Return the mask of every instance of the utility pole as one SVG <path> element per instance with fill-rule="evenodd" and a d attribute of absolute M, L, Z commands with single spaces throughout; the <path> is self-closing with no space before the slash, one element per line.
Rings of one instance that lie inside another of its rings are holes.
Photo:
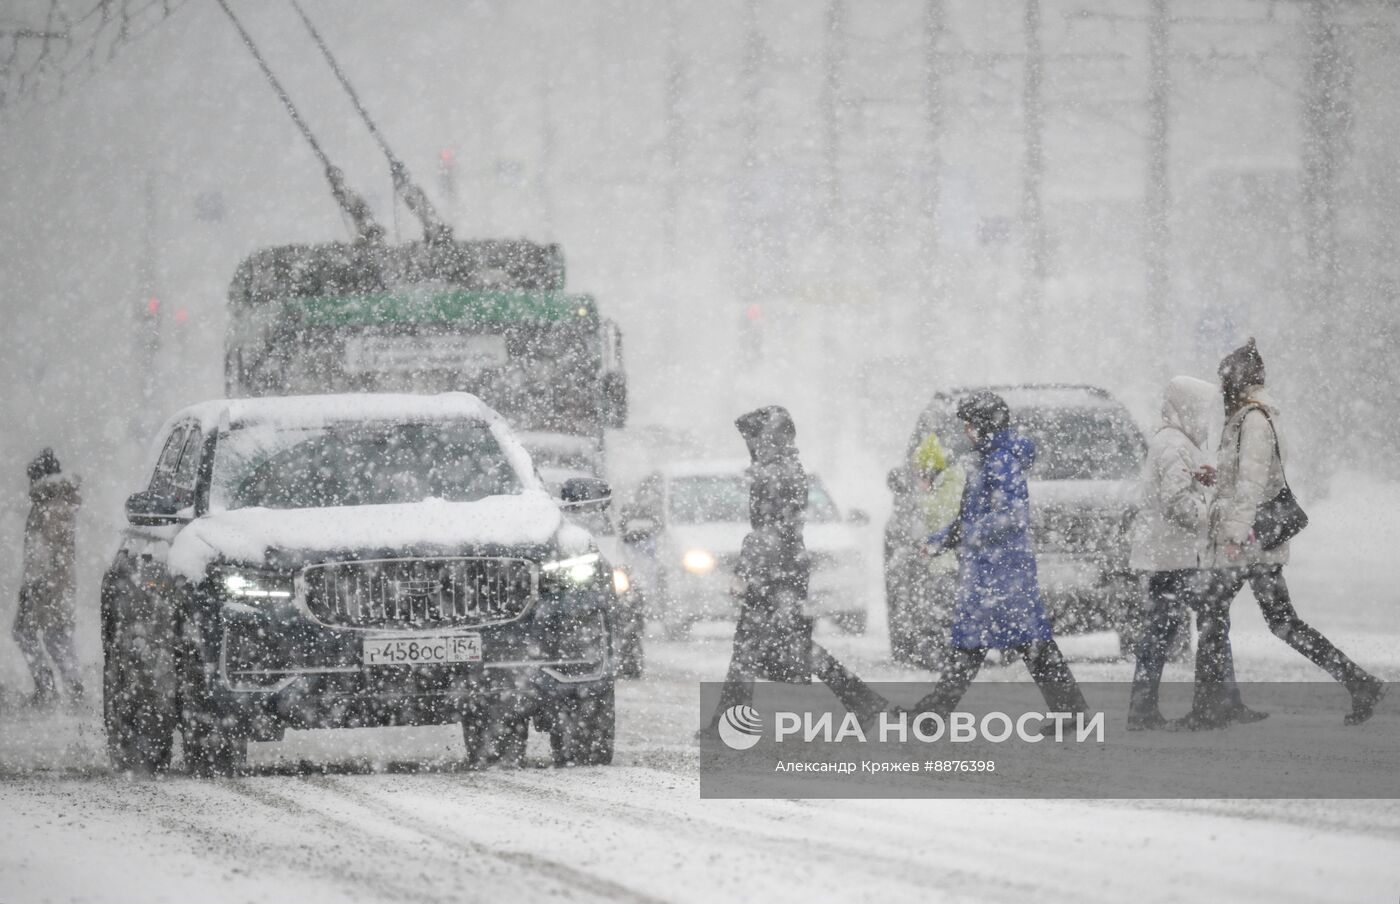
<path fill-rule="evenodd" d="M 1149 75 L 1148 100 L 1148 133 L 1146 163 L 1144 250 L 1148 315 L 1151 342 L 1165 341 L 1164 331 L 1170 320 L 1171 292 L 1171 236 L 1169 216 L 1171 207 L 1170 164 L 1170 118 L 1171 86 L 1170 59 L 1170 24 L 1168 0 L 1152 0 L 1148 25 L 1148 53 Z"/>
<path fill-rule="evenodd" d="M 544 232 L 546 238 L 553 238 L 556 219 L 555 203 L 552 185 L 557 149 L 557 137 L 553 109 L 553 86 L 548 54 L 541 62 L 544 74 L 540 84 L 541 129 L 540 142 L 540 170 L 537 182 Z"/>
<path fill-rule="evenodd" d="M 134 408 L 129 424 L 133 437 L 145 441 L 156 413 L 157 362 L 160 350 L 162 323 L 161 310 L 162 302 L 158 293 L 157 191 L 154 173 L 147 171 L 142 186 L 142 201 L 143 213 L 140 256 L 138 263 L 138 280 L 139 301 L 135 309 L 133 336 L 138 385 L 138 403 Z"/>
<path fill-rule="evenodd" d="M 1023 76 L 1024 153 L 1023 170 L 1022 221 L 1024 236 L 1024 259 L 1023 316 L 1031 331 L 1037 330 L 1042 308 L 1045 282 L 1048 270 L 1048 251 L 1042 199 L 1044 172 L 1043 143 L 1043 114 L 1042 83 L 1044 59 L 1041 37 L 1041 15 L 1040 0 L 1025 0 L 1024 25 L 1026 48 Z"/>
<path fill-rule="evenodd" d="M 1352 118 L 1347 95 L 1350 67 L 1343 48 L 1336 0 L 1310 0 L 1306 16 L 1306 35 L 1309 56 L 1305 80 L 1302 162 L 1303 166 L 1302 196 L 1309 269 L 1308 284 L 1310 310 L 1331 313 L 1338 294 L 1339 270 L 1337 239 L 1337 191 L 1341 158 L 1345 151 Z M 1323 326 L 1332 318 L 1326 315 L 1319 319 Z"/>
<path fill-rule="evenodd" d="M 932 303 L 938 284 L 939 226 L 937 218 L 941 195 L 941 151 L 943 122 L 942 66 L 939 48 L 945 25 L 944 0 L 925 0 L 923 23 L 924 72 L 923 87 L 923 108 L 926 130 L 926 149 L 923 191 L 921 199 L 922 224 L 920 245 L 922 293 L 926 303 Z"/>
<path fill-rule="evenodd" d="M 677 260 L 677 235 L 680 203 L 681 167 L 685 122 L 682 107 L 685 90 L 685 64 L 681 51 L 680 0 L 671 0 L 668 9 L 666 29 L 666 57 L 665 62 L 663 159 L 665 168 L 663 194 L 662 226 L 663 262 L 668 275 L 674 272 Z"/>
<path fill-rule="evenodd" d="M 759 323 L 760 314 L 758 284 L 759 230 L 757 220 L 757 182 L 760 165 L 758 148 L 760 84 L 763 55 L 763 41 L 758 22 L 758 0 L 745 0 L 745 36 L 741 69 L 742 103 L 740 134 L 742 170 L 739 182 L 738 214 L 740 243 L 738 268 L 740 281 L 738 293 L 742 308 L 740 325 L 742 362 L 751 367 L 757 365 L 762 358 L 762 338 Z"/>
<path fill-rule="evenodd" d="M 826 38 L 823 57 L 823 79 L 820 101 L 822 128 L 822 178 L 821 233 L 827 250 L 826 259 L 828 268 L 836 268 L 843 252 L 843 188 L 840 170 L 841 144 L 840 104 L 841 78 L 846 56 L 846 0 L 828 0 L 826 15 Z"/>
<path fill-rule="evenodd" d="M 1313 371 L 1307 383 L 1316 394 L 1323 436 L 1336 436 L 1340 418 L 1334 406 L 1325 404 L 1328 371 L 1339 354 L 1337 323 L 1342 320 L 1337 222 L 1338 186 L 1342 159 L 1346 151 L 1352 118 L 1349 102 L 1350 61 L 1345 52 L 1337 0 L 1310 0 L 1306 13 L 1305 28 L 1308 55 L 1303 104 L 1302 199 L 1307 258 L 1306 293 L 1310 319 L 1312 351 L 1308 358 Z"/>

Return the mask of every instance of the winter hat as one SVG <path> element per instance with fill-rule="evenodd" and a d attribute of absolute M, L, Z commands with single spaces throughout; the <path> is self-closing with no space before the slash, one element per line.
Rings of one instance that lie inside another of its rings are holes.
<path fill-rule="evenodd" d="M 1255 340 L 1251 337 L 1244 345 L 1225 356 L 1220 363 L 1218 373 L 1223 386 L 1241 388 L 1265 384 L 1265 366 L 1256 346 Z"/>
<path fill-rule="evenodd" d="M 1244 346 L 1236 349 L 1223 358 L 1218 368 L 1222 391 L 1227 411 L 1235 411 L 1244 400 L 1246 390 L 1252 386 L 1265 384 L 1265 366 L 1256 346 L 1254 338 L 1251 337 Z"/>
<path fill-rule="evenodd" d="M 915 450 L 913 457 L 913 464 L 916 471 L 922 474 L 939 474 L 947 467 L 948 461 L 947 452 L 940 442 L 937 434 L 930 432 Z"/>
<path fill-rule="evenodd" d="M 972 426 L 980 442 L 1009 426 L 1010 420 L 1009 406 L 1000 396 L 989 391 L 980 391 L 963 398 L 957 406 L 957 417 L 962 421 Z"/>
<path fill-rule="evenodd" d="M 39 480 L 47 476 L 60 473 L 61 467 L 59 462 L 51 448 L 45 448 L 27 465 L 27 475 L 31 482 Z"/>
<path fill-rule="evenodd" d="M 746 442 L 755 461 L 766 460 L 781 451 L 792 447 L 795 441 L 795 425 L 789 412 L 781 405 L 770 405 L 750 411 L 735 420 L 736 427 Z"/>

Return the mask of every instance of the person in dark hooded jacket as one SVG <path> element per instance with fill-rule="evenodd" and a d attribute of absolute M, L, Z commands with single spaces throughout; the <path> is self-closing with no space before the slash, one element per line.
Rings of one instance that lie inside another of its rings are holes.
<path fill-rule="evenodd" d="M 29 668 L 35 687 L 32 702 L 40 707 L 56 703 L 59 695 L 52 670 L 45 660 L 45 650 L 59 672 L 74 703 L 82 700 L 83 690 L 73 646 L 75 570 L 75 520 L 81 500 L 76 479 L 62 475 L 60 464 L 52 450 L 45 448 L 27 467 L 31 508 L 25 525 L 23 569 L 19 603 L 11 632 Z"/>
<path fill-rule="evenodd" d="M 889 704 L 811 638 L 812 620 L 803 613 L 811 567 L 803 538 L 808 496 L 808 479 L 795 447 L 795 426 L 786 408 L 774 405 L 757 409 L 737 418 L 736 425 L 751 455 L 749 507 L 751 531 L 743 540 L 736 576 L 742 603 L 735 631 L 732 658 L 712 728 L 727 708 L 752 701 L 754 678 L 793 683 L 808 683 L 814 675 L 829 686 L 841 702 L 862 721 L 873 718 Z"/>
<path fill-rule="evenodd" d="M 1051 713 L 1080 713 L 1088 706 L 1053 637 L 1038 586 L 1036 564 L 1030 536 L 1029 500 L 1026 473 L 1035 461 L 1035 444 L 1011 428 L 1009 408 L 1002 398 L 991 392 L 978 392 L 960 401 L 957 413 L 980 460 L 968 476 L 958 519 L 948 528 L 928 538 L 931 546 L 958 549 L 959 585 L 954 611 L 948 665 L 934 691 L 918 703 L 918 710 L 947 714 L 954 711 L 991 649 L 1010 649 L 1021 653 Z"/>

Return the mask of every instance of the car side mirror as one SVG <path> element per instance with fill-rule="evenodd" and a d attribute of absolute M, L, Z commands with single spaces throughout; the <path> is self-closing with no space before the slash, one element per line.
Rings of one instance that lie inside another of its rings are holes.
<path fill-rule="evenodd" d="M 572 477 L 563 483 L 559 494 L 563 508 L 580 510 L 605 508 L 611 503 L 611 488 L 604 479 L 592 477 Z"/>
<path fill-rule="evenodd" d="M 896 467 L 891 469 L 887 476 L 887 486 L 891 491 L 897 495 L 909 492 L 910 488 L 909 476 L 905 467 Z"/>
<path fill-rule="evenodd" d="M 186 523 L 191 519 L 181 513 L 180 506 L 174 498 L 146 490 L 131 495 L 127 500 L 125 508 L 129 523 L 138 526 L 157 526 Z"/>
<path fill-rule="evenodd" d="M 865 526 L 871 523 L 870 515 L 865 511 L 861 509 L 851 509 L 847 516 L 848 523 L 858 526 Z"/>

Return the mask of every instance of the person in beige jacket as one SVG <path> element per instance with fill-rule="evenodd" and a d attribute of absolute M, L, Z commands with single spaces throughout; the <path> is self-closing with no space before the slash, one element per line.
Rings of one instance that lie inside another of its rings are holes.
<path fill-rule="evenodd" d="M 29 668 L 35 687 L 32 704 L 45 707 L 57 702 L 59 694 L 52 671 L 45 659 L 45 652 L 59 672 L 74 703 L 82 702 L 83 690 L 73 645 L 75 573 L 75 520 L 81 502 L 77 479 L 64 475 L 53 450 L 45 448 L 28 466 L 31 506 L 25 528 L 23 569 L 19 603 L 11 632 Z"/>
<path fill-rule="evenodd" d="M 1314 628 L 1297 616 L 1282 571 L 1289 558 L 1289 543 L 1265 550 L 1260 544 L 1253 527 L 1258 507 L 1278 494 L 1286 484 L 1287 441 L 1278 425 L 1279 409 L 1265 387 L 1265 367 L 1253 339 L 1224 358 L 1219 367 L 1226 419 L 1219 446 L 1215 497 L 1209 515 L 1209 554 L 1215 575 L 1203 607 L 1199 643 L 1205 652 L 1197 657 L 1196 696 L 1185 727 L 1215 727 L 1223 722 L 1228 708 L 1224 670 L 1230 620 L 1229 605 L 1247 581 L 1272 632 L 1343 685 L 1351 695 L 1352 709 L 1344 721 L 1351 726 L 1369 720 L 1386 684 L 1357 665 Z"/>

